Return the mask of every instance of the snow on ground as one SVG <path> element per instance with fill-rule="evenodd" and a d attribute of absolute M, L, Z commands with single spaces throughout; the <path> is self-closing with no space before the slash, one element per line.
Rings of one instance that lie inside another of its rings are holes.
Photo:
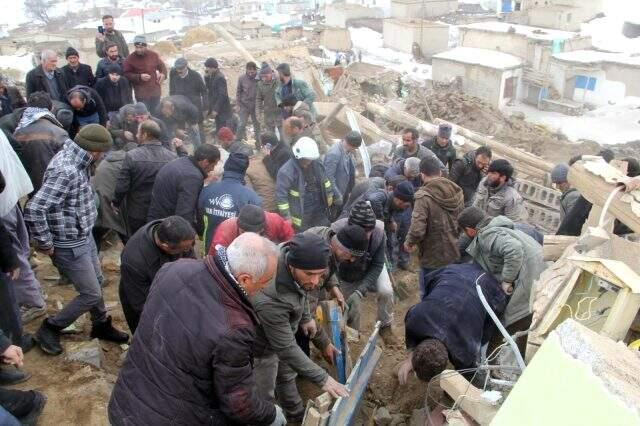
<path fill-rule="evenodd" d="M 381 66 L 386 67 L 400 73 L 407 78 L 415 82 L 421 83 L 432 78 L 430 65 L 416 62 L 411 55 L 388 48 L 383 47 L 383 41 L 382 34 L 368 28 L 349 28 L 354 48 L 358 51 L 362 51 L 362 61 L 368 63 Z"/>
<path fill-rule="evenodd" d="M 575 117 L 553 112 L 541 111 L 531 106 L 519 103 L 514 106 L 507 106 L 503 111 L 506 115 L 510 112 L 524 112 L 526 121 L 543 125 L 554 131 L 558 131 L 574 142 L 581 140 L 591 140 L 603 144 L 617 144 L 640 140 L 640 97 L 628 97 L 614 105 L 610 105 L 586 112 L 584 115 Z"/>

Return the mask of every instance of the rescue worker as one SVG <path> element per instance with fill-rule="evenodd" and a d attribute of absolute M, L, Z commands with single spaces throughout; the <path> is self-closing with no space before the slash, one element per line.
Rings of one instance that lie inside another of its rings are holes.
<path fill-rule="evenodd" d="M 316 142 L 309 138 L 303 137 L 293 146 L 293 158 L 283 165 L 277 174 L 276 185 L 276 202 L 280 215 L 291 222 L 297 233 L 314 226 L 326 226 L 330 225 L 329 216 L 329 210 L 332 206 L 335 195 L 335 190 L 327 176 L 323 165 L 319 160 L 320 155 Z"/>

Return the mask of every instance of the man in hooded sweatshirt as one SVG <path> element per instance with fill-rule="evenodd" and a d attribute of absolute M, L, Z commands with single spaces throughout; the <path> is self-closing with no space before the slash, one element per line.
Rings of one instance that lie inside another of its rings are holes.
<path fill-rule="evenodd" d="M 421 264 L 420 283 L 421 296 L 425 294 L 424 277 L 434 270 L 455 262 L 459 257 L 457 242 L 458 233 L 457 218 L 464 208 L 464 198 L 462 189 L 454 183 L 443 177 L 439 161 L 432 158 L 424 158 L 420 164 L 420 169 L 423 186 L 418 189 L 414 196 L 414 205 L 411 220 L 411 224 L 405 240 L 405 249 L 409 252 L 413 252 L 417 246 Z"/>

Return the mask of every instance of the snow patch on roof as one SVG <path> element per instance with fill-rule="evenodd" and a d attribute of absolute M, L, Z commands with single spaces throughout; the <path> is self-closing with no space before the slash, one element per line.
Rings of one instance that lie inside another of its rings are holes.
<path fill-rule="evenodd" d="M 505 33 L 509 32 L 510 28 L 514 29 L 516 34 L 520 34 L 532 39 L 549 41 L 570 39 L 579 35 L 580 33 L 528 26 L 494 21 L 489 21 L 485 22 L 479 22 L 471 24 L 458 26 L 461 28 L 467 28 L 471 29 Z"/>
<path fill-rule="evenodd" d="M 433 58 L 449 60 L 471 64 L 479 65 L 496 69 L 508 69 L 518 67 L 523 65 L 523 61 L 519 58 L 513 55 L 493 50 L 467 47 L 458 47 L 451 50 L 434 55 Z"/>
<path fill-rule="evenodd" d="M 564 61 L 568 61 L 586 64 L 592 64 L 606 62 L 618 63 L 632 65 L 636 65 L 640 66 L 640 56 L 633 56 L 623 53 L 614 53 L 591 50 L 575 50 L 577 51 L 564 52 L 552 55 L 553 57 Z"/>

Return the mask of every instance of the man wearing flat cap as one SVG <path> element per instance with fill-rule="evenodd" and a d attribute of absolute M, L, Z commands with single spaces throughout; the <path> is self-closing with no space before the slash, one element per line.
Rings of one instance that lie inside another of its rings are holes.
<path fill-rule="evenodd" d="M 324 369 L 313 362 L 296 343 L 295 334 L 299 327 L 306 334 L 312 337 L 316 335 L 317 328 L 309 309 L 308 292 L 313 291 L 322 281 L 328 269 L 331 252 L 329 245 L 322 237 L 312 234 L 297 234 L 287 243 L 281 244 L 275 279 L 261 292 L 252 297 L 251 301 L 260 322 L 255 343 L 255 371 L 256 383 L 260 397 L 273 401 L 276 394 L 289 422 L 301 422 L 304 416 L 304 407 L 296 386 L 296 376 L 299 374 L 335 397 L 348 395 L 346 388 L 331 377 Z M 326 336 L 320 348 L 325 355 L 334 353 L 335 349 Z"/>
<path fill-rule="evenodd" d="M 456 160 L 456 150 L 451 139 L 452 133 L 452 126 L 446 122 L 439 125 L 437 134 L 433 138 L 423 141 L 422 145 L 433 152 L 444 165 L 448 171 L 450 171 L 454 161 Z"/>

